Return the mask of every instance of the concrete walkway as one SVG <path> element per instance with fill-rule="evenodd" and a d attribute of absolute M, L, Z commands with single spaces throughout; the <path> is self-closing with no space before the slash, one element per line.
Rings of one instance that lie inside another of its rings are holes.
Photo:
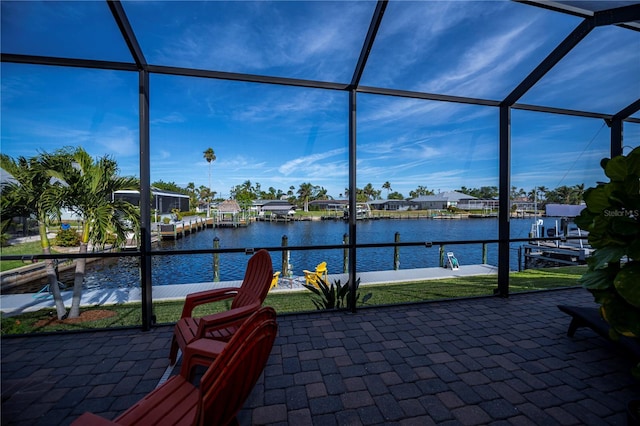
<path fill-rule="evenodd" d="M 497 273 L 497 267 L 486 265 L 465 265 L 456 270 L 441 268 L 429 268 L 366 272 L 357 273 L 362 285 L 405 282 L 428 279 L 437 279 L 492 274 Z M 26 312 L 36 311 L 45 308 L 53 308 L 54 304 L 51 296 L 46 293 L 40 294 L 22 294 L 0 295 L 0 311 L 5 315 L 14 315 Z M 116 289 L 107 289 L 87 290 L 82 293 L 81 306 L 119 304 L 141 301 L 141 288 L 118 288 Z M 154 286 L 152 292 L 154 300 L 182 300 L 190 293 L 216 288 L 240 286 L 241 281 L 227 281 L 225 282 L 212 282 L 159 286 Z M 279 285 L 271 291 L 304 291 L 304 277 L 297 277 L 293 279 L 281 279 Z M 348 274 L 334 274 L 329 276 L 329 283 L 339 279 L 343 284 L 347 282 Z M 72 291 L 62 291 L 63 299 L 67 307 L 71 306 Z"/>

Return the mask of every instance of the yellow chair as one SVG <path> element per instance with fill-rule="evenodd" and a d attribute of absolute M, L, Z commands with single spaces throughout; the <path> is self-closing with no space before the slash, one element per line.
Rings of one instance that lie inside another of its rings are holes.
<path fill-rule="evenodd" d="M 319 288 L 318 280 L 321 279 L 326 283 L 328 283 L 328 275 L 327 262 L 322 262 L 316 266 L 316 270 L 314 271 L 303 270 L 305 277 L 305 281 L 307 285 L 311 284 L 312 285 Z"/>
<path fill-rule="evenodd" d="M 270 290 L 278 286 L 279 278 L 279 277 L 281 273 L 282 272 L 278 271 L 273 274 L 273 276 L 272 281 L 270 286 Z"/>

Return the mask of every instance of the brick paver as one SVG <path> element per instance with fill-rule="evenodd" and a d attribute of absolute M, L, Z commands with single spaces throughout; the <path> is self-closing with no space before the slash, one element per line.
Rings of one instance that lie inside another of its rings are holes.
<path fill-rule="evenodd" d="M 436 302 L 361 310 L 356 314 L 325 312 L 279 316 L 279 335 L 264 373 L 238 417 L 241 424 L 339 425 L 348 424 L 377 425 L 481 424 L 512 425 L 626 425 L 626 402 L 640 397 L 640 384 L 630 376 L 631 361 L 589 329 L 580 329 L 572 339 L 565 335 L 570 318 L 555 308 L 559 304 L 593 305 L 590 294 L 581 289 L 514 295 L 507 299 L 483 298 Z M 152 390 L 165 372 L 172 326 L 160 326 L 151 331 L 119 330 L 2 339 L 2 425 L 67 425 L 87 409 L 111 419 Z"/>

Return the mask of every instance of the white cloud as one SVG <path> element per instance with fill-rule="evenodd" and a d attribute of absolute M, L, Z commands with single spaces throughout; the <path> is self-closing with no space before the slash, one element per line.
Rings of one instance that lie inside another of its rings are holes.
<path fill-rule="evenodd" d="M 310 155 L 308 156 L 296 158 L 288 161 L 278 167 L 278 172 L 282 173 L 283 175 L 288 176 L 302 169 L 305 171 L 305 174 L 311 170 L 318 171 L 325 167 L 326 167 L 325 160 L 332 157 L 342 155 L 346 152 L 346 148 L 342 148 Z"/>
<path fill-rule="evenodd" d="M 278 75 L 299 76 L 315 79 L 335 79 L 337 70 L 344 75 L 345 61 L 355 61 L 365 32 L 374 6 L 368 2 L 346 2 L 339 4 L 316 2 L 248 3 L 243 2 L 229 3 L 212 2 L 193 12 L 196 16 L 178 18 L 166 36 L 161 47 L 154 52 L 159 61 L 175 63 L 185 66 L 233 71 L 261 73 L 265 71 Z"/>
<path fill-rule="evenodd" d="M 109 129 L 105 132 L 98 133 L 95 137 L 95 141 L 99 145 L 105 148 L 108 154 L 112 154 L 118 157 L 124 156 L 125 157 L 137 155 L 139 151 L 139 143 L 138 132 L 123 126 L 117 126 Z"/>
<path fill-rule="evenodd" d="M 435 93 L 467 93 L 477 97 L 491 97 L 500 92 L 505 83 L 505 79 L 510 80 L 509 74 L 524 60 L 542 44 L 541 38 L 527 36 L 527 42 L 523 43 L 523 39 L 530 31 L 533 22 L 522 21 L 520 25 L 506 32 L 501 32 L 480 38 L 471 44 L 465 46 L 465 50 L 460 56 L 456 64 L 428 81 L 418 85 L 418 90 Z"/>
<path fill-rule="evenodd" d="M 185 118 L 181 112 L 172 112 L 167 115 L 150 120 L 150 124 L 168 124 L 181 123 L 186 121 Z"/>

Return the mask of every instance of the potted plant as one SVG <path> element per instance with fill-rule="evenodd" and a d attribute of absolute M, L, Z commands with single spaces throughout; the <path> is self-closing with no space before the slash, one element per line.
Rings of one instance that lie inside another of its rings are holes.
<path fill-rule="evenodd" d="M 600 306 L 600 314 L 610 327 L 609 334 L 612 339 L 616 340 L 623 336 L 640 340 L 640 146 L 627 155 L 621 155 L 610 159 L 606 158 L 600 162 L 609 181 L 586 190 L 584 196 L 586 207 L 575 221 L 578 226 L 589 232 L 588 242 L 595 249 L 588 261 L 588 270 L 580 279 L 581 284 L 593 294 L 595 300 Z M 640 363 L 634 369 L 634 376 L 640 377 Z"/>

